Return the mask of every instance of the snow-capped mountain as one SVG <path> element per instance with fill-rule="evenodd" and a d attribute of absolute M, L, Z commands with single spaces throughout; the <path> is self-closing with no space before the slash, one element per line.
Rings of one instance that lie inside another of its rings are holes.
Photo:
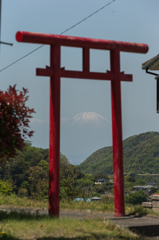
<path fill-rule="evenodd" d="M 61 148 L 66 155 L 66 156 L 71 157 L 70 158 L 72 162 L 78 160 L 75 155 L 81 156 L 80 157 L 79 162 L 83 159 L 81 155 L 82 154 L 92 153 L 95 149 L 99 149 L 112 144 L 112 132 L 111 123 L 106 119 L 102 116 L 98 114 L 95 112 L 82 112 L 78 114 L 71 118 L 62 118 L 61 131 Z"/>
<path fill-rule="evenodd" d="M 82 126 L 91 124 L 92 126 L 92 124 L 98 126 L 103 125 L 103 123 L 108 122 L 105 118 L 98 114 L 94 112 L 82 112 L 74 116 L 71 120 L 71 124 L 75 125 L 79 125 Z"/>
<path fill-rule="evenodd" d="M 72 125 L 84 126 L 88 125 L 101 126 L 106 123 L 110 123 L 109 121 L 100 115 L 94 112 L 82 112 L 69 119 L 63 119 L 63 122 L 67 122 L 68 124 L 68 122 Z"/>

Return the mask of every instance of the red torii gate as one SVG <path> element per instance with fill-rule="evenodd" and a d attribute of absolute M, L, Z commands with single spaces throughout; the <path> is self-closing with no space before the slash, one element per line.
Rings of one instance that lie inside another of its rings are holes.
<path fill-rule="evenodd" d="M 114 187 L 115 209 L 115 216 L 125 216 L 124 193 L 123 161 L 122 136 L 122 128 L 121 105 L 121 81 L 132 81 L 132 75 L 128 75 L 123 72 L 120 72 L 120 51 L 124 52 L 147 53 L 148 49 L 148 45 L 144 44 L 127 42 L 104 40 L 67 36 L 26 32 L 19 31 L 16 35 L 16 40 L 19 42 L 24 42 L 50 45 L 50 67 L 46 66 L 46 69 L 36 69 L 36 75 L 41 76 L 50 76 L 50 127 L 49 160 L 49 214 L 52 215 L 59 216 L 59 181 L 60 159 L 60 77 L 71 78 L 93 79 L 98 80 L 111 80 L 111 95 L 112 117 L 113 152 Z M 82 48 L 83 52 L 83 71 L 69 71 L 60 67 L 60 50 L 61 46 L 74 47 Z M 111 69 L 105 73 L 94 72 L 90 72 L 90 57 L 89 50 L 91 49 L 110 50 L 110 57 Z"/>

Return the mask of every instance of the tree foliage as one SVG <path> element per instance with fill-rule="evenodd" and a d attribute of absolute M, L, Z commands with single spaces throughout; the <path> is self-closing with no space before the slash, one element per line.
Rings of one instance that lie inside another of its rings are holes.
<path fill-rule="evenodd" d="M 134 193 L 131 193 L 125 196 L 125 202 L 128 203 L 135 205 L 138 204 L 142 204 L 143 201 L 144 203 L 147 199 L 147 195 L 141 190 Z"/>
<path fill-rule="evenodd" d="M 79 188 L 74 188 L 72 182 L 73 184 L 73 179 L 70 178 L 66 179 L 63 178 L 60 183 L 60 198 L 64 198 L 66 200 L 70 200 L 68 201 L 75 199 L 75 198 L 79 193 Z"/>
<path fill-rule="evenodd" d="M 12 189 L 10 185 L 7 184 L 7 183 L 0 180 L 0 192 L 4 194 L 9 195 L 12 193 Z"/>
<path fill-rule="evenodd" d="M 3 182 L 7 182 L 12 189 L 14 193 L 21 197 L 26 196 L 34 198 L 48 198 L 49 180 L 49 149 L 45 149 L 33 147 L 29 141 L 26 141 L 24 146 L 23 151 L 17 150 L 15 156 L 9 160 L 0 165 L 0 178 Z M 60 169 L 61 189 L 60 187 L 62 197 L 66 197 L 69 199 L 74 196 L 76 196 L 78 187 L 74 187 L 73 183 L 78 179 L 85 176 L 77 167 L 70 164 L 68 160 L 64 154 L 60 154 Z"/>
<path fill-rule="evenodd" d="M 131 182 L 135 182 L 135 178 L 131 177 L 132 176 L 127 176 L 126 179 L 126 181 Z"/>
<path fill-rule="evenodd" d="M 101 178 L 108 179 L 108 177 L 104 174 L 100 173 L 96 174 L 94 176 L 94 181 L 98 179 L 103 179 Z"/>
<path fill-rule="evenodd" d="M 10 85 L 8 90 L 4 92 L 0 90 L 0 130 L 1 128 L 0 137 L 0 157 L 1 161 L 5 158 L 9 159 L 10 158 L 14 156 L 16 152 L 16 149 L 22 150 L 24 146 L 24 141 L 28 135 L 30 138 L 33 134 L 33 131 L 28 131 L 30 119 L 32 117 L 31 114 L 35 112 L 34 109 L 31 109 L 25 105 L 27 100 L 28 100 L 28 90 L 24 88 L 20 92 L 16 90 L 16 86 L 15 84 L 12 88 Z"/>
<path fill-rule="evenodd" d="M 159 174 L 159 132 L 147 132 L 145 133 L 139 134 L 128 138 L 123 141 L 123 154 L 124 170 L 125 176 L 129 176 L 136 179 L 142 178 L 147 182 L 151 181 L 156 183 L 159 179 L 156 177 L 144 176 L 144 177 L 137 175 L 144 173 L 154 173 Z M 92 173 L 95 175 L 99 174 L 103 174 L 107 176 L 109 175 L 113 175 L 113 164 L 112 147 L 107 147 L 100 149 L 95 152 L 83 162 L 79 165 L 79 169 L 86 174 Z"/>
<path fill-rule="evenodd" d="M 80 171 L 77 167 L 69 163 L 68 158 L 67 160 L 66 156 L 61 153 L 60 156 L 60 180 L 69 178 L 73 179 L 73 181 L 77 179 L 83 178 L 86 175 Z"/>

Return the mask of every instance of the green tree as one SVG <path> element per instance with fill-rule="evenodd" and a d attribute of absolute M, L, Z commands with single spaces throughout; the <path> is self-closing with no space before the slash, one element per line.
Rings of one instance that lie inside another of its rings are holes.
<path fill-rule="evenodd" d="M 135 185 L 146 185 L 146 181 L 142 179 L 138 179 L 137 181 L 136 179 Z"/>
<path fill-rule="evenodd" d="M 0 193 L 7 194 L 5 195 L 9 195 L 13 192 L 12 191 L 11 185 L 10 187 L 7 183 L 0 180 Z"/>
<path fill-rule="evenodd" d="M 113 183 L 108 181 L 108 182 L 105 183 L 104 186 L 107 190 L 108 189 L 112 188 L 114 184 Z"/>
<path fill-rule="evenodd" d="M 38 164 L 38 166 L 42 167 L 44 171 L 49 172 L 49 163 L 46 161 L 42 159 Z"/>
<path fill-rule="evenodd" d="M 86 200 L 92 196 L 91 190 L 90 192 L 89 189 L 86 187 L 84 187 L 79 189 L 79 192 L 78 197 L 79 195 L 82 199 L 83 197 L 84 202 L 86 202 Z"/>
<path fill-rule="evenodd" d="M 34 167 L 30 167 L 30 168 L 27 172 L 28 184 L 29 182 L 28 189 L 28 194 L 31 196 L 36 196 L 40 195 L 40 190 L 39 183 L 40 185 L 41 183 L 41 188 L 43 191 L 42 181 L 44 184 L 46 179 L 48 182 L 48 175 L 46 171 L 44 171 L 42 167 L 36 166 L 32 166 Z M 40 183 L 39 182 L 40 180 Z"/>
<path fill-rule="evenodd" d="M 143 204 L 141 203 L 147 200 L 147 195 L 141 190 L 134 193 L 131 193 L 125 196 L 125 202 L 128 203 L 135 205 L 138 204 Z"/>
<path fill-rule="evenodd" d="M 17 159 L 12 159 L 9 165 L 9 167 L 8 169 L 10 173 L 11 179 L 12 177 L 14 187 L 13 190 L 17 193 L 19 188 L 21 187 L 22 182 L 27 181 L 26 172 L 27 172 L 29 168 L 29 164 L 26 160 L 25 162 L 25 156 L 21 153 L 23 152 L 19 152 L 16 158 Z"/>
<path fill-rule="evenodd" d="M 62 179 L 60 183 L 60 198 L 67 199 L 69 201 L 74 199 L 79 193 L 79 189 L 78 187 L 74 188 L 72 184 L 73 183 L 73 179 L 69 178 L 65 179 Z"/>
<path fill-rule="evenodd" d="M 104 193 L 105 191 L 105 185 L 103 184 L 96 184 L 94 188 L 95 190 L 95 192 L 100 193 Z"/>
<path fill-rule="evenodd" d="M 127 182 L 135 182 L 136 181 L 135 178 L 131 177 L 132 176 L 127 176 L 126 179 Z"/>
<path fill-rule="evenodd" d="M 84 178 L 85 175 L 75 166 L 69 163 L 69 162 L 65 155 L 61 154 L 60 155 L 60 180 L 65 179 L 66 179 L 70 178 L 75 180 L 76 179 Z"/>
<path fill-rule="evenodd" d="M 92 186 L 94 182 L 89 179 L 86 179 L 82 178 L 80 179 L 76 179 L 74 182 L 74 186 L 87 187 Z"/>
<path fill-rule="evenodd" d="M 150 194 L 156 193 L 157 192 L 157 188 L 155 187 L 151 187 L 150 192 Z"/>
<path fill-rule="evenodd" d="M 104 178 L 107 179 L 109 178 L 104 174 L 97 174 L 95 175 L 94 176 L 94 181 L 98 179 Z"/>

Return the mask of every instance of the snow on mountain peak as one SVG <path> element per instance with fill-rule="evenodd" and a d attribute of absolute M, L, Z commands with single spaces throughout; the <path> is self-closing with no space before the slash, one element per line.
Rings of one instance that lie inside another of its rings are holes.
<path fill-rule="evenodd" d="M 106 122 L 110 122 L 109 121 L 100 115 L 94 112 L 82 112 L 78 114 L 71 118 L 72 124 L 75 125 L 77 124 L 81 126 L 88 124 L 93 124 L 99 126 Z"/>

